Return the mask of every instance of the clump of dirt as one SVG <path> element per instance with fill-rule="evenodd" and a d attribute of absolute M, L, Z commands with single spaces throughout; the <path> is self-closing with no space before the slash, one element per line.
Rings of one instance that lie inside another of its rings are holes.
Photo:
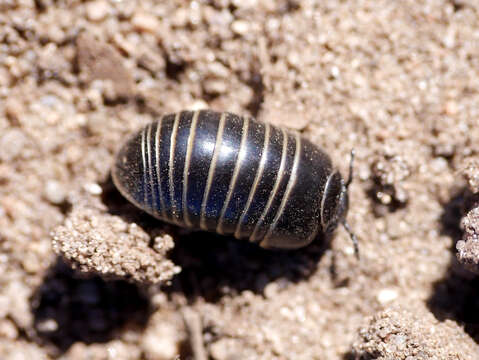
<path fill-rule="evenodd" d="M 479 159 L 473 157 L 466 160 L 462 170 L 461 171 L 463 176 L 467 182 L 469 188 L 472 193 L 479 193 Z"/>
<path fill-rule="evenodd" d="M 405 206 L 409 198 L 409 194 L 404 185 L 405 180 L 410 176 L 412 170 L 404 157 L 396 154 L 386 153 L 375 157 L 371 166 L 371 169 L 374 185 L 371 191 L 377 202 L 387 208 L 392 209 Z M 376 212 L 380 212 L 379 208 Z"/>
<path fill-rule="evenodd" d="M 165 283 L 172 279 L 175 274 L 179 273 L 180 268 L 166 258 L 167 253 L 174 247 L 173 239 L 170 235 L 156 236 L 153 240 L 136 223 L 129 223 L 117 216 L 108 214 L 105 209 L 100 208 L 79 206 L 74 208 L 61 226 L 57 227 L 53 233 L 53 250 L 71 262 L 73 267 L 87 273 L 96 273 L 105 277 L 115 277 L 129 279 L 141 283 Z"/>
<path fill-rule="evenodd" d="M 475 207 L 469 211 L 461 221 L 461 225 L 464 231 L 462 239 L 458 241 L 456 245 L 457 251 L 457 259 L 470 270 L 479 274 L 479 207 Z"/>
<path fill-rule="evenodd" d="M 456 245 L 457 251 L 458 251 L 457 256 L 459 261 L 465 265 L 468 269 L 474 272 L 479 273 L 479 240 L 477 234 L 477 214 L 467 214 L 467 220 L 465 219 L 463 223 L 470 229 L 466 231 L 466 239 L 458 241 Z M 472 220 L 468 219 L 473 216 L 475 217 L 473 225 L 471 230 L 471 224 L 467 224 Z"/>
<path fill-rule="evenodd" d="M 479 186 L 479 163 L 477 159 L 473 157 L 466 160 L 461 172 L 467 183 L 468 192 L 463 205 L 465 214 L 461 221 L 461 228 L 463 232 L 461 239 L 456 243 L 457 255 L 458 260 L 469 270 L 475 273 L 479 273 L 479 204 L 478 200 Z"/>
<path fill-rule="evenodd" d="M 389 308 L 376 314 L 369 319 L 368 324 L 359 329 L 358 340 L 354 343 L 350 358 L 361 360 L 375 359 L 382 360 L 437 359 L 477 359 L 477 349 L 473 341 L 464 334 L 460 326 L 449 320 L 442 323 L 438 321 L 419 303 L 415 309 L 398 307 Z"/>

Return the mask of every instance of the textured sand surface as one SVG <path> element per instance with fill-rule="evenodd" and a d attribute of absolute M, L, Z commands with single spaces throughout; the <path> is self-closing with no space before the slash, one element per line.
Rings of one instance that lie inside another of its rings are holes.
<path fill-rule="evenodd" d="M 475 195 L 478 189 L 479 117 L 479 4 L 473 0 L 407 0 L 315 1 L 311 0 L 107 1 L 0 0 L 0 359 L 204 359 L 224 360 L 241 359 L 479 359 L 479 279 L 456 259 L 456 241 L 459 261 L 477 267 Z M 347 173 L 350 150 L 356 149 L 356 178 L 350 189 L 349 222 L 360 240 L 361 260 L 357 262 L 347 233 L 339 228 L 331 244 L 315 243 L 305 249 L 289 252 L 265 251 L 247 243 L 203 233 L 191 233 L 156 221 L 127 203 L 111 184 L 110 169 L 115 151 L 129 134 L 163 113 L 207 107 L 256 116 L 260 120 L 292 128 L 326 150 L 343 173 Z"/>

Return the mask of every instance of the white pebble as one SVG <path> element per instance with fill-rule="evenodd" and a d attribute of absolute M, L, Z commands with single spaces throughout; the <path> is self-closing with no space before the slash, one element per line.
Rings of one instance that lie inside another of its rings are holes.
<path fill-rule="evenodd" d="M 379 291 L 376 297 L 379 303 L 384 304 L 388 303 L 394 300 L 398 297 L 398 292 L 394 289 L 386 288 Z"/>
<path fill-rule="evenodd" d="M 193 111 L 206 109 L 208 108 L 208 104 L 205 101 L 201 100 L 196 100 L 193 102 L 188 106 L 186 107 Z"/>
<path fill-rule="evenodd" d="M 353 255 L 355 254 L 355 250 L 353 246 L 347 246 L 343 248 L 343 251 L 348 255 Z"/>
<path fill-rule="evenodd" d="M 87 11 L 87 18 L 91 21 L 98 22 L 103 20 L 108 15 L 110 8 L 108 3 L 104 1 L 96 1 L 87 4 L 86 13 Z"/>
<path fill-rule="evenodd" d="M 2 319 L 4 320 L 0 320 L 0 338 L 8 339 L 11 340 L 15 340 L 18 336 L 18 330 L 16 326 L 15 326 L 13 322 L 7 319 Z"/>
<path fill-rule="evenodd" d="M 177 332 L 176 328 L 172 325 L 166 324 L 159 324 L 146 332 L 142 339 L 142 347 L 145 353 L 146 359 L 159 360 L 174 359 L 178 351 L 176 334 Z"/>
<path fill-rule="evenodd" d="M 99 195 L 102 193 L 102 189 L 101 186 L 96 183 L 88 183 L 84 185 L 84 190 L 88 192 L 93 195 Z"/>
<path fill-rule="evenodd" d="M 253 8 L 257 6 L 258 1 L 256 0 L 232 0 L 232 2 L 236 7 L 241 8 Z"/>
<path fill-rule="evenodd" d="M 332 77 L 334 78 L 338 78 L 340 74 L 340 71 L 338 67 L 336 66 L 334 66 L 332 67 L 330 72 Z"/>
<path fill-rule="evenodd" d="M 447 30 L 445 35 L 443 39 L 443 43 L 446 48 L 450 49 L 454 47 L 456 43 L 456 29 L 453 27 L 449 27 Z"/>
<path fill-rule="evenodd" d="M 61 204 L 65 199 L 66 195 L 64 187 L 58 182 L 54 180 L 52 180 L 47 182 L 44 191 L 44 195 L 45 197 L 50 203 L 55 204 Z"/>
<path fill-rule="evenodd" d="M 25 150 L 28 146 L 29 141 L 27 137 L 24 132 L 15 128 L 10 129 L 2 131 L 0 135 L 0 162 L 4 162 L 7 163 L 12 162 L 15 158 L 20 157 Z"/>
<path fill-rule="evenodd" d="M 237 20 L 233 22 L 231 26 L 232 27 L 232 31 L 239 35 L 243 35 L 247 33 L 248 32 L 250 27 L 249 26 L 248 22 L 240 20 Z"/>
<path fill-rule="evenodd" d="M 138 12 L 140 13 L 135 14 L 131 22 L 132 24 L 136 29 L 140 31 L 153 33 L 156 32 L 160 24 L 159 23 L 158 19 L 153 15 L 146 13 L 142 12 Z"/>
<path fill-rule="evenodd" d="M 54 319 L 50 318 L 51 319 L 46 319 L 41 321 L 37 323 L 36 328 L 41 332 L 53 332 L 57 330 L 58 328 L 58 324 Z"/>

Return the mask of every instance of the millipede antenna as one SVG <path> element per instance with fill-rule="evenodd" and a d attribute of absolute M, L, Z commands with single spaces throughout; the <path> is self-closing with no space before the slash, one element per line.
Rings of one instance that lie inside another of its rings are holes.
<path fill-rule="evenodd" d="M 354 147 L 351 151 L 350 156 L 349 173 L 348 178 L 345 185 L 346 187 L 347 189 L 351 183 L 353 179 L 353 167 L 355 156 L 355 152 Z"/>

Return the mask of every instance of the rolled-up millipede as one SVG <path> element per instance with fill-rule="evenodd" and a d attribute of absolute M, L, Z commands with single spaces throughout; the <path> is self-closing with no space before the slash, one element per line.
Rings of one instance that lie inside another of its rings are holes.
<path fill-rule="evenodd" d="M 113 180 L 120 192 L 135 205 L 157 218 L 176 225 L 248 239 L 266 248 L 292 249 L 307 245 L 320 233 L 328 233 L 335 229 L 340 222 L 344 224 L 348 206 L 348 194 L 347 190 L 350 180 L 345 183 L 339 172 L 334 170 L 329 156 L 310 142 L 299 135 L 249 117 L 242 117 L 231 113 L 202 110 L 168 114 L 149 124 L 129 139 L 118 152 L 113 170 Z"/>

